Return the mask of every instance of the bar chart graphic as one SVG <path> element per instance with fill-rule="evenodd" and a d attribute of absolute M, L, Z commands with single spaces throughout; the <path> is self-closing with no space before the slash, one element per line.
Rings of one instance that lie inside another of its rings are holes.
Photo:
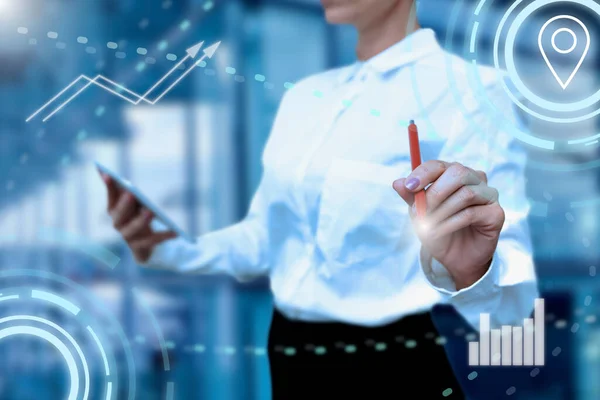
<path fill-rule="evenodd" d="M 469 342 L 468 353 L 469 366 L 543 366 L 545 362 L 545 338 L 544 323 L 545 319 L 544 300 L 539 298 L 535 300 L 534 317 L 524 319 L 523 326 L 503 326 L 499 329 L 490 329 L 490 314 L 480 314 L 480 333 L 479 342 L 475 341 Z"/>

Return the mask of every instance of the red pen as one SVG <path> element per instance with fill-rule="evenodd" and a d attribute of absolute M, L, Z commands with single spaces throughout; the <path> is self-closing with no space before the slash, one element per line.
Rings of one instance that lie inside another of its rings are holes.
<path fill-rule="evenodd" d="M 411 120 L 408 128 L 409 144 L 410 151 L 411 165 L 413 171 L 419 166 L 421 165 L 421 156 L 418 133 L 418 130 L 414 120 Z M 415 194 L 416 211 L 419 218 L 423 218 L 426 213 L 426 204 L 425 191 L 421 190 Z"/>

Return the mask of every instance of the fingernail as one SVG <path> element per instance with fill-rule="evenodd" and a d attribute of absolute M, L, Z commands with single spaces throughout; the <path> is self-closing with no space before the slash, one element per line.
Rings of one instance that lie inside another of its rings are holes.
<path fill-rule="evenodd" d="M 420 183 L 420 180 L 417 178 L 409 178 L 405 183 L 405 187 L 409 190 L 414 190 L 419 187 Z"/>

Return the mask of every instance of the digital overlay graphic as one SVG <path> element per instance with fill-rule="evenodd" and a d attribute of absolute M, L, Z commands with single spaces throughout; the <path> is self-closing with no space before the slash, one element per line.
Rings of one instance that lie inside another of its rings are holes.
<path fill-rule="evenodd" d="M 190 72 L 203 63 L 206 58 L 211 59 L 222 42 L 219 41 L 203 50 L 203 55 L 197 60 L 192 63 L 191 67 L 186 68 L 185 62 L 191 59 L 195 59 L 203 46 L 204 42 L 201 42 L 191 47 L 186 51 L 187 55 L 180 61 L 164 76 L 142 95 L 136 93 L 102 75 L 99 75 L 92 79 L 84 75 L 80 76 L 67 86 L 54 97 L 26 119 L 26 122 L 29 122 L 57 101 L 74 86 L 80 82 L 85 81 L 87 83 L 66 100 L 59 105 L 43 118 L 43 122 L 47 121 L 74 100 L 88 88 L 92 85 L 97 86 L 122 99 L 134 105 L 135 106 L 143 102 L 153 105 L 157 103 L 184 79 Z M 163 91 L 152 100 L 148 98 L 165 80 L 181 68 L 184 68 L 184 72 L 172 83 Z"/>
<path fill-rule="evenodd" d="M 541 29 L 538 38 L 538 44 L 542 55 L 551 72 L 563 89 L 567 89 L 579 70 L 582 64 L 586 58 L 589 51 L 591 39 L 589 31 L 585 24 L 578 18 L 568 15 L 559 15 L 548 20 Z M 552 49 L 556 54 L 567 55 L 572 53 L 577 47 L 580 40 L 585 40 L 585 47 L 572 71 L 566 80 L 559 75 L 554 65 L 549 59 L 543 39 L 547 28 L 551 24 L 555 21 L 561 20 L 572 20 L 579 24 L 585 34 L 581 39 L 578 39 L 578 35 L 571 29 L 563 27 L 555 30 L 551 38 L 551 43 Z M 557 36 L 562 33 L 567 33 L 570 37 L 572 44 L 567 48 L 560 48 L 556 42 Z"/>
<path fill-rule="evenodd" d="M 480 314 L 480 340 L 469 342 L 468 353 L 469 366 L 543 366 L 545 362 L 545 332 L 544 328 L 545 320 L 544 299 L 535 299 L 534 318 L 525 318 L 522 326 L 503 326 L 499 329 L 490 329 L 490 315 L 485 313 Z"/>

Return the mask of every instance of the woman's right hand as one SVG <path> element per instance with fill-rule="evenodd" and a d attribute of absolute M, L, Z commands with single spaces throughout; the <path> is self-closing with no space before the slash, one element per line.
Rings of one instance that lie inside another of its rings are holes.
<path fill-rule="evenodd" d="M 172 231 L 162 232 L 154 232 L 150 225 L 154 216 L 151 211 L 143 207 L 131 193 L 120 188 L 115 181 L 105 174 L 100 173 L 102 178 L 106 185 L 108 194 L 108 212 L 113 222 L 113 226 L 119 231 L 131 250 L 137 262 L 143 263 L 149 259 L 155 246 L 167 240 L 174 238 L 178 235 Z"/>

